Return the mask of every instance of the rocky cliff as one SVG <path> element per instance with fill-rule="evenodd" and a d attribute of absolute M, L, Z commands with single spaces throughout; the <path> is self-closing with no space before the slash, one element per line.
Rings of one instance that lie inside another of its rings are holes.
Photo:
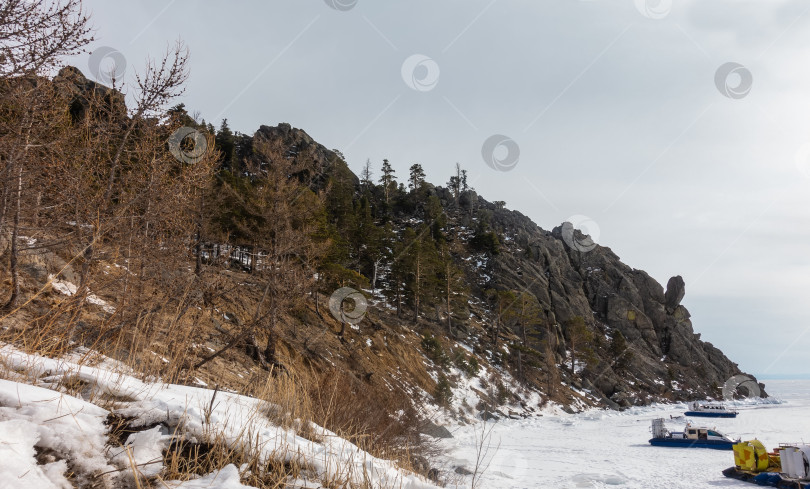
<path fill-rule="evenodd" d="M 738 366 L 710 343 L 702 341 L 693 329 L 689 312 L 681 303 L 686 291 L 684 280 L 679 276 L 669 278 L 666 289 L 645 272 L 626 265 L 610 248 L 596 244 L 566 222 L 549 232 L 542 229 L 521 213 L 483 202 L 493 213 L 492 223 L 505 238 L 502 252 L 491 261 L 491 276 L 495 286 L 529 290 L 539 301 L 558 340 L 558 355 L 564 356 L 565 323 L 576 316 L 582 317 L 593 332 L 608 338 L 619 332 L 626 338 L 628 351 L 633 353 L 621 374 L 616 371 L 615 360 L 608 355 L 599 355 L 596 361 L 583 372 L 582 384 L 602 394 L 605 404 L 625 406 L 660 399 L 685 400 L 707 397 L 718 398 L 726 380 L 741 373 Z"/>

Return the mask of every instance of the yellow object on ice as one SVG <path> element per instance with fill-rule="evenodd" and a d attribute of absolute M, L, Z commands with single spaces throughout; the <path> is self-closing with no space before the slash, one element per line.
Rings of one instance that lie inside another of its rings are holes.
<path fill-rule="evenodd" d="M 766 449 L 762 443 L 758 440 L 754 440 L 746 441 L 733 445 L 735 464 L 739 469 L 748 471 L 759 472 L 767 470 L 769 466 L 769 457 Z"/>
<path fill-rule="evenodd" d="M 781 471 L 781 461 L 779 453 L 774 453 L 768 452 L 769 464 L 769 469 L 772 469 L 776 471 Z"/>

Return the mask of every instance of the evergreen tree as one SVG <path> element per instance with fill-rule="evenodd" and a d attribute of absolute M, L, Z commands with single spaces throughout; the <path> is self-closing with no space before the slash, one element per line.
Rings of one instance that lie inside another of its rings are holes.
<path fill-rule="evenodd" d="M 390 201 L 390 197 L 393 189 L 396 189 L 396 183 L 394 175 L 395 171 L 392 167 L 387 159 L 384 159 L 381 171 L 382 175 L 379 181 L 383 187 L 385 204 L 388 205 Z"/>
<path fill-rule="evenodd" d="M 478 215 L 478 219 L 474 231 L 473 237 L 470 241 L 470 246 L 476 251 L 480 251 L 489 253 L 496 256 L 499 252 L 500 243 L 496 233 L 490 230 L 490 226 L 491 212 L 485 210 L 481 210 Z"/>
<path fill-rule="evenodd" d="M 233 171 L 235 166 L 236 159 L 235 146 L 235 140 L 234 135 L 228 125 L 227 119 L 223 119 L 219 131 L 217 131 L 215 139 L 216 148 L 220 151 L 222 166 L 227 169 Z"/>
<path fill-rule="evenodd" d="M 192 127 L 196 127 L 198 126 L 195 122 L 189 115 L 183 103 L 181 103 L 174 106 L 167 111 L 167 114 L 172 125 L 180 125 Z M 205 125 L 204 119 L 201 125 L 204 129 Z"/>
<path fill-rule="evenodd" d="M 628 348 L 628 344 L 623 334 L 619 330 L 615 330 L 608 348 L 609 355 L 613 360 L 613 369 L 618 373 L 625 371 L 633 357 L 632 353 Z"/>
<path fill-rule="evenodd" d="M 411 166 L 409 170 L 408 188 L 411 192 L 418 191 L 422 189 L 425 183 L 425 179 L 426 175 L 421 165 L 417 163 Z"/>
<path fill-rule="evenodd" d="M 328 223 L 331 229 L 332 247 L 329 254 L 332 261 L 348 268 L 357 268 L 358 264 L 357 257 L 357 247 L 353 240 L 356 234 L 358 216 L 356 210 L 354 176 L 346 166 L 339 166 L 331 174 L 328 181 L 326 203 L 329 219 Z"/>
<path fill-rule="evenodd" d="M 446 239 L 444 229 L 447 224 L 447 218 L 444 210 L 438 197 L 432 194 L 428 199 L 425 209 L 424 219 L 426 223 L 430 223 L 430 232 L 431 236 L 437 244 L 443 243 Z"/>
<path fill-rule="evenodd" d="M 352 247 L 352 264 L 356 265 L 357 271 L 367 276 L 371 276 L 374 272 L 375 262 L 381 258 L 382 246 L 382 236 L 383 229 L 377 226 L 372 215 L 370 201 L 364 196 L 355 203 L 355 209 L 353 223 L 353 229 L 351 235 Z"/>
<path fill-rule="evenodd" d="M 393 230 L 392 224 L 390 222 L 381 227 L 375 227 L 376 231 L 375 240 L 373 244 L 369 247 L 369 256 L 371 260 L 371 287 L 373 291 L 376 290 L 376 286 L 386 264 L 390 264 L 392 253 L 395 247 L 396 235 Z"/>

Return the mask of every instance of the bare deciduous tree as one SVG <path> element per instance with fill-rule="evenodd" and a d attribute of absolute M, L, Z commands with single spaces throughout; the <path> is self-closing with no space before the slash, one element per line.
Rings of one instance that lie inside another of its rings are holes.
<path fill-rule="evenodd" d="M 0 237 L 4 237 L 8 211 L 11 211 L 12 226 L 9 247 L 9 270 L 11 277 L 11 294 L 3 308 L 14 308 L 20 296 L 19 269 L 19 233 L 23 208 L 23 200 L 31 187 L 30 175 L 36 175 L 39 160 L 31 157 L 32 149 L 52 146 L 59 133 L 51 130 L 61 122 L 59 116 L 52 111 L 54 93 L 39 77 L 60 62 L 62 57 L 77 53 L 91 41 L 89 20 L 82 8 L 81 0 L 6 0 L 0 7 L 0 95 L 2 99 L 0 142 L 0 196 Z M 41 199 L 41 192 L 37 192 L 36 207 Z"/>
<path fill-rule="evenodd" d="M 5 0 L 0 7 L 0 79 L 9 77 L 39 75 L 58 65 L 62 58 L 79 53 L 92 39 L 89 18 L 82 6 L 82 0 Z"/>

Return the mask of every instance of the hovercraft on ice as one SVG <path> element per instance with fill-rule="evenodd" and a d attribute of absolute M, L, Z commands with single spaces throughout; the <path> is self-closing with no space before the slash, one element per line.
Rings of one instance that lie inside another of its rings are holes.
<path fill-rule="evenodd" d="M 732 439 L 713 428 L 700 427 L 694 426 L 690 423 L 686 424 L 683 432 L 671 432 L 665 427 L 663 418 L 657 418 L 652 421 L 651 431 L 654 436 L 648 442 L 654 446 L 658 446 L 692 448 L 707 448 L 725 450 L 731 450 L 734 444 L 740 442 Z"/>
<path fill-rule="evenodd" d="M 717 403 L 711 403 L 695 401 L 689 404 L 689 410 L 684 413 L 687 416 L 706 417 L 729 418 L 734 418 L 737 416 L 738 412 L 726 408 L 723 404 Z"/>
<path fill-rule="evenodd" d="M 780 444 L 778 448 L 772 452 L 768 452 L 759 440 L 755 439 L 735 444 L 733 448 L 735 465 L 724 470 L 723 474 L 727 477 L 763 486 L 770 486 L 779 488 L 802 489 L 810 489 L 810 445 L 791 443 Z"/>

